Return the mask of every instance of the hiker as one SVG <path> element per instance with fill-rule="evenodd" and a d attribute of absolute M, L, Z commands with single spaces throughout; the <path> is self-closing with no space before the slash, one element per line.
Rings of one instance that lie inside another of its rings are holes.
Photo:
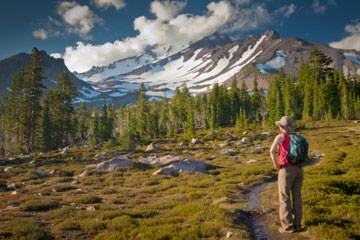
<path fill-rule="evenodd" d="M 303 180 L 303 170 L 301 164 L 292 164 L 285 158 L 289 150 L 290 142 L 289 134 L 295 131 L 296 127 L 288 116 L 283 116 L 280 120 L 274 123 L 279 127 L 280 133 L 275 138 L 270 149 L 270 155 L 274 166 L 278 173 L 279 210 L 279 214 L 281 226 L 279 229 L 279 233 L 289 233 L 301 231 L 302 209 L 302 204 L 301 191 Z M 291 193 L 292 199 L 289 198 Z M 277 151 L 278 153 L 278 160 L 277 157 Z"/>

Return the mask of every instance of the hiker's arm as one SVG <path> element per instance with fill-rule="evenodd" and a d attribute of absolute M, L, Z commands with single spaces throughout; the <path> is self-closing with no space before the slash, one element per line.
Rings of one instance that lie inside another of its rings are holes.
<path fill-rule="evenodd" d="M 272 161 L 273 164 L 275 169 L 278 170 L 279 170 L 279 164 L 276 158 L 277 158 L 277 153 L 278 147 L 281 143 L 283 140 L 283 134 L 278 134 L 280 135 L 277 135 L 270 149 L 270 154 Z"/>

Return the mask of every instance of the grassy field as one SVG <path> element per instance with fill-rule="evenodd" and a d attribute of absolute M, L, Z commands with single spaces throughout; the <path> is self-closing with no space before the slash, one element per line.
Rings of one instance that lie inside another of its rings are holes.
<path fill-rule="evenodd" d="M 114 172 L 96 173 L 80 178 L 76 177 L 85 170 L 87 165 L 98 163 L 125 153 L 120 147 L 105 147 L 101 149 L 81 148 L 73 147 L 65 157 L 58 152 L 39 154 L 31 158 L 7 160 L 0 166 L 0 239 L 171 239 L 225 239 L 227 231 L 233 233 L 232 239 L 250 239 L 251 235 L 246 226 L 237 221 L 236 210 L 245 208 L 247 203 L 247 192 L 251 190 L 252 184 L 275 176 L 268 153 L 272 141 L 277 132 L 266 135 L 259 131 L 250 131 L 246 135 L 233 129 L 223 129 L 214 132 L 210 131 L 197 133 L 203 144 L 180 148 L 181 136 L 176 139 L 163 139 L 154 141 L 160 150 L 151 153 L 145 152 L 146 145 L 140 147 L 134 152 L 126 155 L 136 163 L 131 168 Z M 303 189 L 304 211 L 304 223 L 307 227 L 307 231 L 294 236 L 295 239 L 355 239 L 360 237 L 359 197 L 360 181 L 359 162 L 360 124 L 342 121 L 329 123 L 307 123 L 301 133 L 308 138 L 313 154 L 325 154 L 319 165 L 305 167 L 305 180 Z M 176 177 L 153 174 L 160 166 L 145 166 L 137 162 L 141 156 L 163 156 L 169 154 L 177 154 L 190 159 L 202 160 L 218 167 L 205 174 L 183 173 Z M 263 208 L 277 208 L 276 183 L 269 183 L 262 195 Z M 277 222 L 277 211 L 265 214 L 270 229 L 275 229 Z M 236 156 L 225 155 L 220 151 L 227 148 L 239 151 Z M 105 150 L 108 155 L 103 159 L 98 159 L 94 155 Z M 238 144 L 243 136 L 252 139 L 249 144 Z M 37 171 L 42 171 L 47 174 L 43 176 Z M 13 183 L 14 190 L 7 188 Z M 232 139 L 226 142 L 230 134 Z M 55 168 L 55 174 L 49 174 Z M 219 143 L 227 146 L 220 147 Z"/>

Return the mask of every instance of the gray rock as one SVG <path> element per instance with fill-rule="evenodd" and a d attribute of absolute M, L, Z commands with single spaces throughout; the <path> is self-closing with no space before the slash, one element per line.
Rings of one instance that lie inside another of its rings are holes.
<path fill-rule="evenodd" d="M 105 152 L 100 152 L 96 154 L 95 157 L 96 158 L 100 158 L 101 159 L 106 157 L 107 153 Z"/>
<path fill-rule="evenodd" d="M 70 149 L 70 147 L 68 146 L 60 150 L 60 153 L 63 155 L 67 155 Z"/>
<path fill-rule="evenodd" d="M 55 169 L 53 169 L 49 172 L 51 176 L 56 175 L 58 171 Z"/>
<path fill-rule="evenodd" d="M 46 173 L 44 171 L 40 170 L 36 170 L 32 172 L 34 174 L 41 178 L 45 177 L 46 175 Z"/>
<path fill-rule="evenodd" d="M 17 187 L 18 186 L 14 183 L 7 185 L 7 189 L 10 190 L 15 190 Z"/>
<path fill-rule="evenodd" d="M 151 143 L 151 144 L 147 146 L 146 151 L 146 152 L 153 151 L 157 150 L 158 148 L 155 144 Z"/>
<path fill-rule="evenodd" d="M 183 142 L 182 141 L 179 145 L 179 147 L 187 147 L 189 145 L 187 143 Z"/>
<path fill-rule="evenodd" d="M 196 138 L 193 138 L 191 142 L 193 143 L 191 144 L 200 144 L 201 143 L 200 139 Z"/>
<path fill-rule="evenodd" d="M 184 160 L 177 161 L 165 167 L 160 169 L 152 174 L 154 175 L 159 174 L 176 176 L 183 172 L 191 172 L 206 173 L 207 169 L 214 168 L 214 166 L 210 164 L 208 164 L 202 161 L 187 159 L 182 159 Z"/>
<path fill-rule="evenodd" d="M 232 237 L 234 234 L 232 232 L 228 231 L 226 234 L 226 237 L 227 239 Z"/>
<path fill-rule="evenodd" d="M 20 191 L 16 190 L 15 190 L 10 194 L 13 195 L 19 195 L 20 193 Z"/>
<path fill-rule="evenodd" d="M 223 149 L 221 152 L 224 154 L 232 156 L 235 156 L 238 152 L 234 150 L 230 149 Z"/>
<path fill-rule="evenodd" d="M 96 210 L 94 206 L 90 206 L 86 208 L 86 211 L 95 211 Z"/>
<path fill-rule="evenodd" d="M 102 162 L 98 164 L 94 165 L 90 165 L 89 168 L 100 171 L 115 171 L 119 169 L 129 168 L 133 164 L 132 160 L 129 159 L 125 157 L 115 157 L 110 160 Z"/>
<path fill-rule="evenodd" d="M 9 172 L 11 170 L 15 168 L 9 166 L 9 167 L 4 168 L 4 172 Z"/>
<path fill-rule="evenodd" d="M 176 161 L 184 159 L 183 157 L 174 155 L 165 155 L 167 156 L 158 157 L 154 156 L 152 157 L 148 157 L 146 158 L 140 157 L 139 162 L 146 164 L 157 165 L 162 165 L 169 164 Z"/>

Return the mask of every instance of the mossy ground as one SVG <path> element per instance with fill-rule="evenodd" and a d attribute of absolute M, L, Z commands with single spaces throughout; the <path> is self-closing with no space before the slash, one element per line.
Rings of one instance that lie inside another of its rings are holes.
<path fill-rule="evenodd" d="M 175 139 L 160 139 L 153 141 L 160 149 L 155 153 L 145 153 L 145 146 L 139 147 L 132 153 L 127 153 L 127 157 L 137 162 L 140 156 L 178 154 L 191 159 L 202 160 L 218 167 L 205 174 L 183 173 L 176 177 L 151 174 L 161 167 L 157 166 L 146 167 L 137 163 L 129 169 L 106 173 L 96 173 L 78 179 L 74 183 L 74 178 L 83 172 L 87 165 L 110 159 L 112 153 L 125 154 L 124 150 L 117 147 L 97 149 L 75 147 L 64 157 L 58 152 L 45 153 L 30 159 L 18 159 L 6 162 L 0 168 L 14 167 L 8 171 L 2 171 L 0 179 L 2 186 L 15 183 L 19 191 L 19 195 L 14 195 L 5 187 L 0 189 L 0 239 L 172 239 L 224 239 L 227 232 L 234 232 L 233 239 L 250 239 L 250 234 L 246 226 L 237 224 L 236 217 L 236 209 L 245 208 L 247 202 L 246 193 L 252 183 L 275 176 L 269 156 L 269 147 L 277 132 L 267 135 L 261 134 L 262 130 L 252 131 L 245 135 L 233 129 L 222 129 L 216 132 L 204 131 L 197 133 L 203 144 L 191 145 L 187 148 L 179 148 L 182 136 Z M 318 239 L 349 239 L 359 237 L 359 184 L 359 153 L 360 125 L 344 121 L 331 123 L 310 123 L 300 132 L 309 139 L 311 149 L 325 155 L 319 165 L 305 168 L 305 179 L 303 191 L 304 205 L 304 224 L 308 227 L 308 231 L 298 236 L 314 236 Z M 276 185 L 270 183 L 262 196 L 264 207 L 276 207 L 277 201 Z M 229 148 L 239 151 L 236 156 L 225 155 L 220 151 L 225 148 Z M 277 220 L 276 212 L 271 212 L 266 216 L 274 220 L 269 229 L 275 228 Z M 109 151 L 109 155 L 104 159 L 98 159 L 94 156 L 101 151 Z M 243 136 L 251 138 L 251 143 L 244 145 L 238 144 Z M 38 169 L 48 173 L 44 178 L 33 173 Z M 56 175 L 48 174 L 53 169 L 57 169 Z M 255 154 L 251 152 L 259 148 L 261 153 Z M 232 134 L 232 141 L 225 140 Z M 218 145 L 226 143 L 223 148 Z"/>

